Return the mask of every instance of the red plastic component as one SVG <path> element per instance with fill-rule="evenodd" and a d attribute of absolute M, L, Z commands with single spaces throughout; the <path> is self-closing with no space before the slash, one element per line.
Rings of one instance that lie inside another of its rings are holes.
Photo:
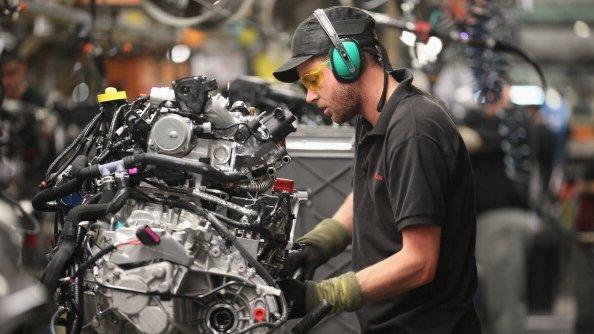
<path fill-rule="evenodd" d="M 415 24 L 414 33 L 420 38 L 423 43 L 427 43 L 431 34 L 432 28 L 429 22 L 423 21 L 417 21 Z"/>
<path fill-rule="evenodd" d="M 92 53 L 94 49 L 94 45 L 92 43 L 88 42 L 84 44 L 82 49 L 85 54 L 90 54 Z"/>
<path fill-rule="evenodd" d="M 274 182 L 273 189 L 275 192 L 279 192 L 292 193 L 295 191 L 294 186 L 294 181 L 289 179 L 277 178 L 276 178 Z"/>
<path fill-rule="evenodd" d="M 265 309 L 261 307 L 258 307 L 253 309 L 253 315 L 254 321 L 258 323 L 266 320 L 266 311 Z"/>

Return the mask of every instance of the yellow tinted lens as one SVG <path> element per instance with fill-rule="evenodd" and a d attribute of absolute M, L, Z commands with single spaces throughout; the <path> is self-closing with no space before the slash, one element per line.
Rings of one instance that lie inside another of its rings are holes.
<path fill-rule="evenodd" d="M 309 90 L 315 90 L 319 89 L 322 81 L 323 75 L 323 67 L 330 62 L 328 58 L 327 60 L 319 64 L 306 73 L 302 76 L 301 80 L 304 86 Z"/>
<path fill-rule="evenodd" d="M 302 78 L 302 82 L 305 87 L 310 90 L 316 90 L 319 88 L 321 81 L 321 71 L 319 71 L 315 73 L 309 73 L 303 76 Z"/>

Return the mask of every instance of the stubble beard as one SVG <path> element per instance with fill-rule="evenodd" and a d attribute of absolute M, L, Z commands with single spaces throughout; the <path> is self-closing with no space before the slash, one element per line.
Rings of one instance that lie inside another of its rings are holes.
<path fill-rule="evenodd" d="M 335 123 L 340 124 L 350 121 L 353 117 L 361 111 L 363 104 L 363 99 L 360 93 L 359 84 L 360 83 L 356 82 L 351 84 L 344 84 L 340 85 L 333 96 L 333 100 L 336 101 L 333 110 L 331 117 Z"/>

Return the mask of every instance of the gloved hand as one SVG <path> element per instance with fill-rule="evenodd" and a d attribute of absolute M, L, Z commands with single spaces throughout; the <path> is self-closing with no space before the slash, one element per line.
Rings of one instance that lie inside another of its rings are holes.
<path fill-rule="evenodd" d="M 308 280 L 312 279 L 316 269 L 321 265 L 328 261 L 330 258 L 339 254 L 344 250 L 350 241 L 350 236 L 346 230 L 337 220 L 331 219 L 326 219 L 321 222 L 312 230 L 296 241 L 306 245 L 301 251 L 290 253 L 285 267 L 290 276 L 298 269 L 303 269 L 303 279 Z"/>
<path fill-rule="evenodd" d="M 286 271 L 291 275 L 301 268 L 303 271 L 301 277 L 297 277 L 298 279 L 309 280 L 313 278 L 316 269 L 321 265 L 328 261 L 328 258 L 315 246 L 306 244 L 302 250 L 295 252 L 291 252 L 288 257 L 285 266 Z"/>
<path fill-rule="evenodd" d="M 304 316 L 307 310 L 306 303 L 306 286 L 304 282 L 294 279 L 285 279 L 277 282 L 285 297 L 287 301 L 289 310 L 289 319 L 300 318 Z"/>
<path fill-rule="evenodd" d="M 328 301 L 333 307 L 331 312 L 336 313 L 346 311 L 354 311 L 360 308 L 362 304 L 362 295 L 360 287 L 354 272 L 349 272 L 340 276 L 324 280 L 318 283 L 311 281 L 302 282 L 294 279 L 286 279 L 277 282 L 287 301 L 289 308 L 289 317 L 290 319 L 303 317 L 307 312 L 312 310 L 324 300 Z"/>

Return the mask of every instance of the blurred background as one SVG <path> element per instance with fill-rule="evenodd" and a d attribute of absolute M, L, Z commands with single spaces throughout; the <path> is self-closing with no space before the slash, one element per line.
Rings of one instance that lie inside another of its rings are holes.
<path fill-rule="evenodd" d="M 370 0 L 366 1 L 210 0 L 0 0 L 0 46 L 3 101 L 0 110 L 0 252 L 0 328 L 42 303 L 33 290 L 26 299 L 2 285 L 3 280 L 21 280 L 24 286 L 31 286 L 47 262 L 44 255 L 53 246 L 52 218 L 33 211 L 30 202 L 53 159 L 64 150 L 98 111 L 97 97 L 108 85 L 127 92 L 129 100 L 150 92 L 151 87 L 171 86 L 172 80 L 194 75 L 216 78 L 220 91 L 233 100 L 242 100 L 261 110 L 284 104 L 299 117 L 299 130 L 286 141 L 294 163 L 280 174 L 295 179 L 297 187 L 309 191 L 310 199 L 302 209 L 297 232 L 303 234 L 336 209 L 350 189 L 353 129 L 349 124 L 339 126 L 324 118 L 319 110 L 305 102 L 305 89 L 299 84 L 280 84 L 271 74 L 290 54 L 291 36 L 297 24 L 318 8 L 340 5 L 356 6 L 375 13 L 378 33 L 393 66 L 413 68 L 414 84 L 438 97 L 451 110 L 471 154 L 477 190 L 479 290 L 476 301 L 486 333 L 594 333 L 594 32 L 594 3 L 590 0 Z M 352 313 L 328 317 L 313 331 L 356 333 L 359 327 Z M 318 271 L 317 280 L 350 270 L 349 250 Z M 7 312 L 16 301 L 28 300 L 19 311 Z"/>

